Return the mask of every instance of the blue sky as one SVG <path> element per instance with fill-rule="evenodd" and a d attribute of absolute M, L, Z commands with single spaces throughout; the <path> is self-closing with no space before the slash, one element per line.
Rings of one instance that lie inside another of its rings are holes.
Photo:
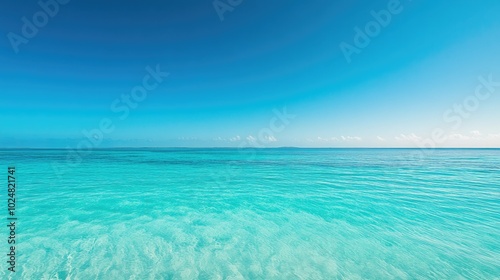
<path fill-rule="evenodd" d="M 263 147 L 291 146 L 314 147 L 500 147 L 500 16 L 500 1 L 462 1 L 448 2 L 396 0 L 386 1 L 223 1 L 162 1 L 122 1 L 42 0 L 52 13 L 44 23 L 43 13 L 48 14 L 37 1 L 5 1 L 1 3 L 0 81 L 0 147 L 76 147 L 86 140 L 96 147 L 122 146 L 230 147 L 250 146 Z M 28 29 L 23 17 L 38 29 L 34 34 L 22 33 Z M 357 49 L 347 56 L 341 44 Z M 364 43 L 356 45 L 356 38 L 366 36 Z M 141 98 L 129 100 L 133 93 Z M 386 22 L 377 21 L 377 13 Z"/>

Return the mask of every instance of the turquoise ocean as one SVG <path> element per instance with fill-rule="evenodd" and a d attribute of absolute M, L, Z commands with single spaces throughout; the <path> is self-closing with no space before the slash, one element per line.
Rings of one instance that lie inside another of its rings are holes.
<path fill-rule="evenodd" d="M 0 218 L 7 224 L 7 167 L 16 167 L 16 273 L 7 271 L 8 227 L 2 226 L 0 279 L 500 279 L 500 149 L 294 149 L 280 149 L 105 149 L 83 152 L 80 157 L 65 150 L 0 150 L 0 164 L 4 177 Z"/>

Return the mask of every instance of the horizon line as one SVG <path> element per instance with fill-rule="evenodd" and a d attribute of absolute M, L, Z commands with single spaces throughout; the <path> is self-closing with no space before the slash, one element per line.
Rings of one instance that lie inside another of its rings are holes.
<path fill-rule="evenodd" d="M 98 147 L 87 150 L 85 149 L 63 148 L 59 147 L 0 147 L 0 150 L 83 150 L 87 151 L 98 150 L 125 149 L 131 150 L 134 149 L 239 149 L 243 150 L 254 149 L 259 149 L 263 150 L 268 149 L 405 149 L 424 150 L 447 149 L 500 149 L 500 147 L 435 147 L 431 148 L 409 147 L 303 147 L 291 146 L 269 147 L 208 147 L 194 147 L 172 146 L 167 146 L 163 147 Z"/>

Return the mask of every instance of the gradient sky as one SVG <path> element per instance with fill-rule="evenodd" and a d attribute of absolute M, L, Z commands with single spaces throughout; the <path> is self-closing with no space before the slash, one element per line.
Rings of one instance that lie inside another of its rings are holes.
<path fill-rule="evenodd" d="M 83 131 L 95 131 L 104 119 L 114 127 L 114 131 L 93 135 L 95 147 L 124 146 L 229 147 L 247 146 L 358 147 L 415 147 L 435 144 L 439 147 L 500 147 L 500 83 L 480 88 L 482 100 L 475 97 L 476 88 L 481 85 L 479 77 L 500 82 L 500 1 L 443 1 L 401 0 L 398 13 L 362 48 L 347 60 L 340 46 L 343 42 L 355 46 L 356 27 L 363 29 L 374 19 L 372 12 L 385 11 L 392 1 L 283 1 L 244 0 L 220 18 L 212 0 L 186 1 L 114 1 L 72 0 L 65 4 L 30 38 L 15 49 L 11 43 L 13 33 L 22 36 L 23 16 L 32 22 L 35 14 L 43 10 L 37 1 L 1 1 L 0 29 L 3 36 L 0 44 L 0 147 L 76 147 L 87 138 Z M 126 115 L 110 107 L 123 106 L 122 95 L 130 95 L 134 87 L 141 85 L 149 66 L 170 74 Z M 284 123 L 275 113 L 284 109 L 295 116 Z M 466 102 L 462 116 L 455 110 Z"/>

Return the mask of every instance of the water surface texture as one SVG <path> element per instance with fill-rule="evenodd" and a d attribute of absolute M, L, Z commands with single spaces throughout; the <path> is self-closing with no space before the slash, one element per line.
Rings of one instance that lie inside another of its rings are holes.
<path fill-rule="evenodd" d="M 274 149 L 252 150 L 224 149 L 153 149 L 123 150 L 97 150 L 84 154 L 80 163 L 69 160 L 66 150 L 0 150 L 0 164 L 6 175 L 8 165 L 15 165 L 17 172 L 18 272 L 10 274 L 2 258 L 1 279 L 500 279 L 500 149 L 440 149 L 426 152 L 424 157 L 416 157 L 420 150 L 404 149 Z M 2 203 L 2 218 L 6 220 L 7 204 Z M 8 246 L 5 237 L 0 248 L 7 254 Z M 9 235 L 5 227 L 0 234 Z"/>

